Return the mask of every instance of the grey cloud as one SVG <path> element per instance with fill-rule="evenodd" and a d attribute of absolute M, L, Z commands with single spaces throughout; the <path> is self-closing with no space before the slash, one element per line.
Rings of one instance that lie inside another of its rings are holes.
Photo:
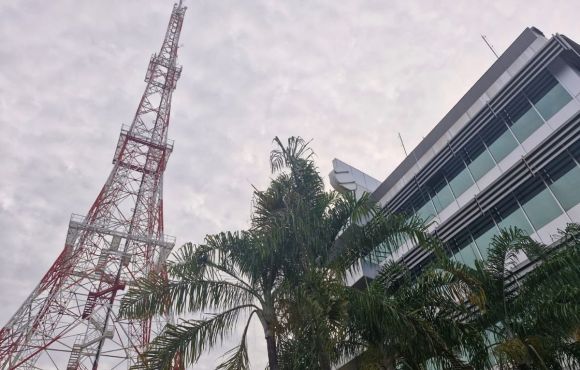
<path fill-rule="evenodd" d="M 188 241 L 201 242 L 206 233 L 246 227 L 250 214 L 251 184 L 265 188 L 269 175 L 268 154 L 273 136 L 300 135 L 313 141 L 322 174 L 329 173 L 332 158 L 338 157 L 382 180 L 403 158 L 396 132 L 401 132 L 409 149 L 416 145 L 494 60 L 478 35 L 485 33 L 500 52 L 527 26 L 536 25 L 548 35 L 557 31 L 580 40 L 576 17 L 580 6 L 574 1 L 510 1 L 506 2 L 456 1 L 351 1 L 187 0 L 188 9 L 183 30 L 180 63 L 185 67 L 174 98 L 170 135 L 177 140 L 165 177 L 166 232 L 178 236 L 178 244 Z M 0 322 L 5 323 L 62 249 L 69 214 L 86 212 L 108 174 L 120 124 L 130 122 L 144 85 L 143 78 L 150 55 L 158 49 L 173 1 L 6 0 L 0 4 L 0 270 Z M 255 368 L 264 368 L 265 358 L 260 328 L 254 327 L 251 344 L 257 351 L 252 360 Z M 204 358 L 198 368 L 214 368 L 218 351 Z"/>

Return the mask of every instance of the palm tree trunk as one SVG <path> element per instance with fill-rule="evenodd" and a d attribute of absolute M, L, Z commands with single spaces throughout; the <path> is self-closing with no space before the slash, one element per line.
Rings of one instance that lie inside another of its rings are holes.
<path fill-rule="evenodd" d="M 270 312 L 273 312 L 273 309 L 265 312 L 263 311 L 258 311 L 257 315 L 262 325 L 264 333 L 267 346 L 268 361 L 270 370 L 279 370 L 277 348 L 275 335 L 272 329 L 273 325 L 273 321 L 271 318 Z"/>
<path fill-rule="evenodd" d="M 383 356 L 382 367 L 383 369 L 388 370 L 393 370 L 395 369 L 394 362 L 394 358 L 392 355 L 391 357 L 387 356 Z"/>
<path fill-rule="evenodd" d="M 274 306 L 271 291 L 265 288 L 264 295 L 264 302 L 262 308 L 264 308 L 256 313 L 262 325 L 267 346 L 268 361 L 270 370 L 277 370 L 279 369 L 277 348 L 276 339 L 274 331 L 274 323 L 276 319 Z"/>
<path fill-rule="evenodd" d="M 322 351 L 321 351 L 319 355 L 319 364 L 322 370 L 332 370 L 331 364 L 330 361 L 328 354 Z"/>
<path fill-rule="evenodd" d="M 277 354 L 276 338 L 272 332 L 269 328 L 265 329 L 265 337 L 267 346 L 267 350 L 269 366 L 269 370 L 279 370 Z"/>

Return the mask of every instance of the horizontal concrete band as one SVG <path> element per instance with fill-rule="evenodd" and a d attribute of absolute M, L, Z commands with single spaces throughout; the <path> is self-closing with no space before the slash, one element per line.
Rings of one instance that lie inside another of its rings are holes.
<path fill-rule="evenodd" d="M 517 95 L 555 59 L 563 53 L 569 51 L 574 51 L 565 56 L 569 59 L 571 53 L 579 64 L 580 60 L 577 50 L 573 49 L 567 38 L 561 35 L 556 35 L 521 69 L 519 73 L 510 80 L 476 115 L 472 120 L 449 141 L 448 145 L 444 148 L 420 170 L 408 184 L 384 205 L 390 209 L 396 211 L 418 190 L 418 186 L 424 185 L 429 178 L 443 167 L 448 160 L 453 156 L 455 151 L 462 147 L 496 117 L 496 112 L 504 110 L 511 100 Z M 400 179 L 411 167 L 416 165 L 416 159 L 423 155 L 449 128 L 456 121 L 448 119 L 450 112 L 419 145 L 372 194 L 373 199 L 380 201 L 383 197 Z M 442 130 L 442 128 L 446 128 L 444 132 L 430 139 L 431 134 Z M 528 38 L 526 46 L 531 42 Z M 519 45 L 517 39 L 514 45 Z M 428 144 L 428 148 L 421 148 Z M 525 31 L 520 37 L 526 34 Z"/>
<path fill-rule="evenodd" d="M 523 183 L 535 176 L 555 158 L 573 145 L 580 141 L 580 113 L 577 113 L 558 129 L 549 136 L 532 151 L 523 157 L 497 179 L 454 214 L 437 227 L 435 231 L 436 235 L 444 241 L 448 241 L 498 204 L 508 195 L 515 191 Z M 403 256 L 402 260 L 409 268 L 413 268 L 427 259 L 431 254 L 420 248 L 415 247 Z"/>

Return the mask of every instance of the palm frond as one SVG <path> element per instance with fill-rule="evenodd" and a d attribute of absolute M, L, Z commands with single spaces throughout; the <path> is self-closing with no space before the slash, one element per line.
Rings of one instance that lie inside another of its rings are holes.
<path fill-rule="evenodd" d="M 182 320 L 178 325 L 167 324 L 162 333 L 153 340 L 147 350 L 141 355 L 140 364 L 133 367 L 133 369 L 150 369 L 169 370 L 172 364 L 174 358 L 177 353 L 181 355 L 186 364 L 194 364 L 199 358 L 204 351 L 212 349 L 217 344 L 222 342 L 225 338 L 231 334 L 240 314 L 255 307 L 251 305 L 241 305 L 214 315 L 205 320 Z"/>
<path fill-rule="evenodd" d="M 220 364 L 216 368 L 216 370 L 244 370 L 249 369 L 250 362 L 249 360 L 247 342 L 247 332 L 253 316 L 257 311 L 254 310 L 250 313 L 243 331 L 240 344 L 229 351 L 224 355 L 229 357 L 227 360 Z"/>
<path fill-rule="evenodd" d="M 426 226 L 422 220 L 417 217 L 391 213 L 380 212 L 373 217 L 370 221 L 361 226 L 354 224 L 343 232 L 340 237 L 336 241 L 335 246 L 331 252 L 331 259 L 336 260 L 335 265 L 342 268 L 347 269 L 357 260 L 366 256 L 377 248 L 381 248 L 385 254 L 391 254 L 403 245 L 403 243 L 408 242 L 418 245 L 427 246 L 430 238 L 427 232 Z"/>
<path fill-rule="evenodd" d="M 502 280 L 506 279 L 506 274 L 513 269 L 518 261 L 518 252 L 522 251 L 532 258 L 536 258 L 542 254 L 542 248 L 540 244 L 529 237 L 521 229 L 513 228 L 501 230 L 500 234 L 493 237 L 490 246 L 486 263 L 486 267 L 495 279 Z"/>
<path fill-rule="evenodd" d="M 137 285 L 128 292 L 122 300 L 121 311 L 122 316 L 130 318 L 138 318 L 149 317 L 156 314 L 163 314 L 170 311 L 176 314 L 181 314 L 203 310 L 228 309 L 240 304 L 252 304 L 257 301 L 256 291 L 248 290 L 245 286 L 225 280 L 206 280 L 201 278 L 189 280 L 183 279 L 175 281 L 166 281 L 159 279 L 154 282 L 150 279 L 139 281 Z"/>
<path fill-rule="evenodd" d="M 310 161 L 315 154 L 309 146 L 310 141 L 307 142 L 300 137 L 289 137 L 286 146 L 282 143 L 280 139 L 276 136 L 273 141 L 277 144 L 277 149 L 272 150 L 270 156 L 270 160 L 272 173 L 278 172 L 284 168 L 293 167 L 297 161 L 302 160 Z"/>

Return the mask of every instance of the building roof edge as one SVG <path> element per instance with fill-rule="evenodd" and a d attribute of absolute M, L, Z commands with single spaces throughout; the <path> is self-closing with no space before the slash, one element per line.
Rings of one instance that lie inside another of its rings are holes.
<path fill-rule="evenodd" d="M 426 136 L 409 154 L 388 176 L 378 187 L 371 196 L 378 202 L 389 190 L 393 186 L 415 165 L 417 160 L 421 158 L 461 117 L 524 52 L 533 42 L 540 38 L 545 38 L 544 34 L 535 27 L 527 27 L 512 43 L 464 95 Z"/>

